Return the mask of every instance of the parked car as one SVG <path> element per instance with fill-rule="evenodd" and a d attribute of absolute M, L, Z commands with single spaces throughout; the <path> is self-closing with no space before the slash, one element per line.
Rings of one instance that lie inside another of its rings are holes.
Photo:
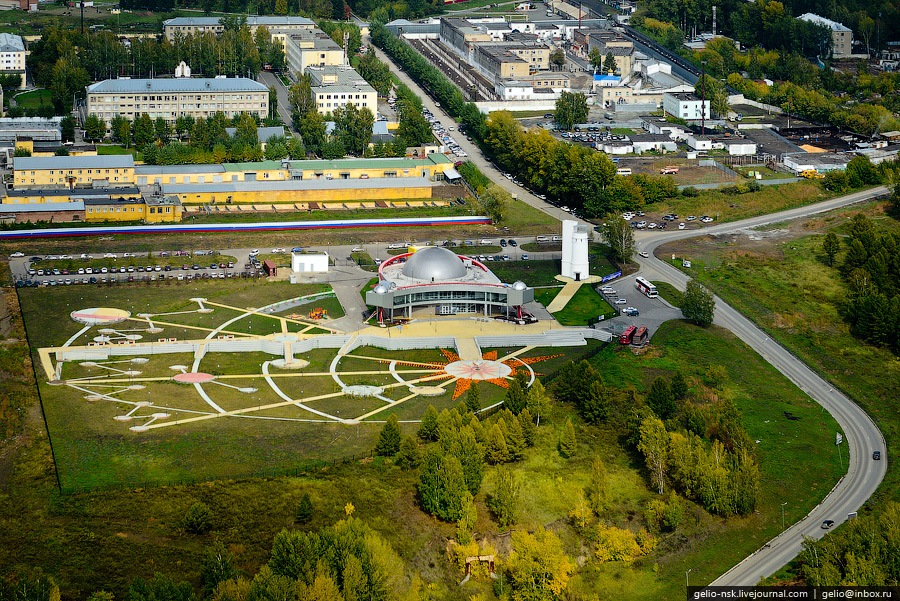
<path fill-rule="evenodd" d="M 627 304 L 627 300 L 624 298 L 620 298 L 615 301 L 614 300 L 614 304 L 620 305 Z"/>
<path fill-rule="evenodd" d="M 639 316 L 639 311 L 634 307 L 629 307 L 631 306 L 624 308 L 623 312 L 625 315 L 634 317 Z"/>
<path fill-rule="evenodd" d="M 875 452 L 874 450 L 872 456 L 873 460 L 881 460 L 881 452 L 877 450 Z"/>
<path fill-rule="evenodd" d="M 645 251 L 641 251 L 638 253 L 640 257 L 644 258 L 648 258 L 649 257 L 649 253 Z"/>
<path fill-rule="evenodd" d="M 831 529 L 835 524 L 834 520 L 824 520 L 821 525 L 822 530 L 823 529 Z"/>
<path fill-rule="evenodd" d="M 660 173 L 663 174 L 678 174 L 679 170 L 678 167 L 674 166 L 666 166 L 662 168 L 661 167 Z"/>
<path fill-rule="evenodd" d="M 24 257 L 24 253 L 22 252 L 17 252 L 19 251 L 12 253 L 10 256 L 10 258 L 17 258 Z"/>
<path fill-rule="evenodd" d="M 700 218 L 700 221 L 703 223 L 709 223 L 714 221 L 714 219 L 708 216 L 704 216 Z"/>

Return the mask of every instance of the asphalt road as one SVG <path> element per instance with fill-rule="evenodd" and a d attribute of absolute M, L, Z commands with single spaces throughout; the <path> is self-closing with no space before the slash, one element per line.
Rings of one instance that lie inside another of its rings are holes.
<path fill-rule="evenodd" d="M 773 574 L 800 553 L 804 537 L 821 538 L 827 531 L 820 526 L 824 520 L 833 520 L 836 526 L 847 520 L 850 513 L 856 512 L 875 491 L 883 479 L 887 469 L 886 448 L 883 436 L 875 424 L 863 410 L 760 329 L 719 298 L 716 298 L 715 323 L 730 330 L 830 413 L 839 424 L 848 452 L 844 455 L 848 463 L 848 471 L 826 498 L 805 517 L 711 583 L 717 586 L 755 585 L 762 578 Z M 801 218 L 870 199 L 888 192 L 888 188 L 880 187 L 872 190 L 856 193 L 813 205 L 740 221 L 707 227 L 705 233 L 716 234 Z M 651 254 L 649 259 L 638 258 L 642 275 L 651 279 L 668 281 L 683 290 L 690 276 L 653 256 L 652 251 L 664 242 L 697 236 L 696 231 L 642 232 L 637 233 L 638 248 Z M 871 458 L 874 450 L 881 450 L 883 460 L 877 462 Z"/>
<path fill-rule="evenodd" d="M 293 125 L 288 90 L 275 73 L 262 71 L 259 76 L 261 83 L 276 90 L 277 101 L 278 101 L 277 111 L 287 130 L 292 131 Z"/>

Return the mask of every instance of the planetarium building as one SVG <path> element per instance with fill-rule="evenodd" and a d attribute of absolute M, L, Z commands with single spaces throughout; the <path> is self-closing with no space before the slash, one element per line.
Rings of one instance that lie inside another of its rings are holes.
<path fill-rule="evenodd" d="M 393 321 L 397 318 L 412 318 L 415 311 L 425 308 L 437 315 L 472 314 L 503 317 L 518 321 L 533 321 L 532 317 L 524 311 L 523 306 L 534 300 L 534 290 L 521 282 L 510 284 L 503 283 L 481 262 L 440 247 L 427 247 L 416 252 L 399 255 L 383 263 L 379 270 L 379 282 L 374 289 L 366 293 L 366 304 L 376 308 L 379 322 Z"/>

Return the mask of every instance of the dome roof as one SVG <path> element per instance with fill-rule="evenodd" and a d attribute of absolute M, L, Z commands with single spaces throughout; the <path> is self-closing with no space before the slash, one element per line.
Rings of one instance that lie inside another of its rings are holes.
<path fill-rule="evenodd" d="M 428 247 L 418 251 L 408 258 L 402 269 L 402 274 L 407 277 L 427 281 L 443 281 L 457 279 L 466 275 L 467 269 L 460 257 L 453 252 L 441 247 Z"/>
<path fill-rule="evenodd" d="M 520 281 L 516 281 L 512 286 L 514 290 L 526 290 L 527 286 L 524 282 Z"/>

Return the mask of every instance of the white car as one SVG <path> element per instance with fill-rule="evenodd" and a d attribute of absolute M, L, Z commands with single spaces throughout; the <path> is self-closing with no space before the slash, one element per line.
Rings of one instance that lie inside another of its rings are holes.
<path fill-rule="evenodd" d="M 684 222 L 680 222 L 682 223 L 679 223 L 678 228 L 679 230 L 683 230 L 686 228 L 686 224 Z"/>
<path fill-rule="evenodd" d="M 686 221 L 693 221 L 697 219 L 697 217 L 693 215 L 690 215 L 686 217 Z"/>
<path fill-rule="evenodd" d="M 620 298 L 615 301 L 614 300 L 614 304 L 621 305 L 627 304 L 627 300 L 624 298 Z"/>
<path fill-rule="evenodd" d="M 249 256 L 254 257 L 258 255 L 259 255 L 260 252 L 259 249 L 254 249 L 250 251 Z"/>
<path fill-rule="evenodd" d="M 714 221 L 714 219 L 708 216 L 704 216 L 700 218 L 700 221 L 703 223 L 709 223 Z"/>
<path fill-rule="evenodd" d="M 362 247 L 356 246 L 351 249 L 351 252 L 355 253 L 359 253 L 364 252 L 364 249 Z"/>
<path fill-rule="evenodd" d="M 117 255 L 114 253 L 105 253 L 103 258 L 117 258 Z"/>
<path fill-rule="evenodd" d="M 79 258 L 83 260 L 88 260 L 92 258 L 91 255 L 85 253 L 81 253 Z"/>
<path fill-rule="evenodd" d="M 10 256 L 10 258 L 17 258 L 24 257 L 24 253 L 22 252 L 17 252 L 19 251 L 12 253 Z"/>
<path fill-rule="evenodd" d="M 622 217 L 624 220 L 629 221 L 633 219 L 635 215 L 632 213 L 628 212 L 623 214 Z"/>
<path fill-rule="evenodd" d="M 639 229 L 642 229 L 646 227 L 647 226 L 647 222 L 645 221 L 641 221 L 637 223 L 635 227 Z"/>
<path fill-rule="evenodd" d="M 645 251 L 641 251 L 638 253 L 640 257 L 647 258 L 649 257 L 649 253 Z"/>
<path fill-rule="evenodd" d="M 125 258 L 130 258 L 128 257 L 134 258 L 136 254 L 127 252 L 122 255 Z"/>
<path fill-rule="evenodd" d="M 72 258 L 72 256 L 67 254 L 62 254 L 64 255 L 60 255 L 59 259 L 62 260 L 71 260 Z"/>
<path fill-rule="evenodd" d="M 286 252 L 285 248 L 281 248 L 280 247 L 276 248 L 273 248 L 272 251 L 273 254 L 282 254 Z"/>

